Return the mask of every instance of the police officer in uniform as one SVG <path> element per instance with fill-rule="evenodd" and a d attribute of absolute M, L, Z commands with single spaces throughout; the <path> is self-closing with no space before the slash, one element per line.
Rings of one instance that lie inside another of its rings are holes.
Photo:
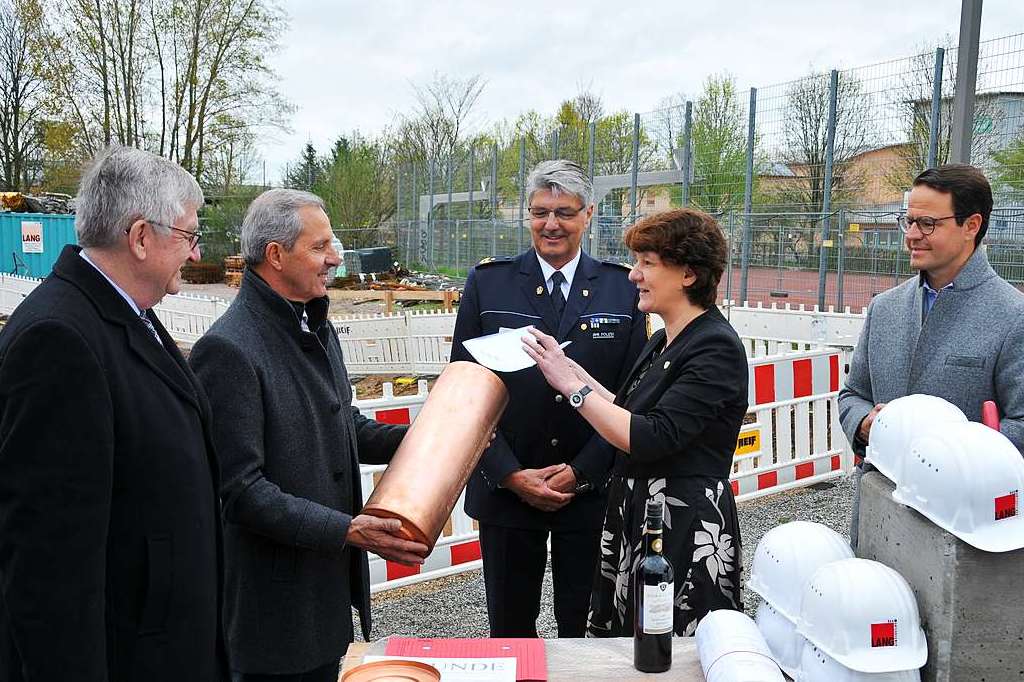
<path fill-rule="evenodd" d="M 615 452 L 574 410 L 586 399 L 586 394 L 561 395 L 551 389 L 536 366 L 521 371 L 501 374 L 510 398 L 495 438 L 469 482 L 466 495 L 466 512 L 478 521 L 491 637 L 537 637 L 536 625 L 550 534 L 555 613 L 559 637 L 582 637 L 585 633 L 590 592 L 598 562 L 600 534 L 606 502 L 606 486 Z M 620 387 L 647 339 L 645 316 L 637 310 L 638 290 L 628 279 L 629 268 L 616 262 L 595 260 L 582 251 L 581 242 L 594 210 L 592 184 L 581 167 L 567 159 L 539 163 L 526 180 L 533 248 L 515 257 L 487 258 L 469 272 L 456 323 L 450 360 L 473 360 L 461 342 L 480 336 L 530 324 L 564 342 L 566 355 L 612 391 Z"/>

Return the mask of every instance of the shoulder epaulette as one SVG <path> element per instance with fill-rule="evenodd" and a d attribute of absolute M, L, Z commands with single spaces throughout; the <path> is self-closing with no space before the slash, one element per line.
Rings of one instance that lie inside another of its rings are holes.
<path fill-rule="evenodd" d="M 615 259 L 612 259 L 603 259 L 602 262 L 604 264 L 618 267 L 623 268 L 627 270 L 631 270 L 633 266 L 631 264 L 619 261 Z"/>
<path fill-rule="evenodd" d="M 512 262 L 513 258 L 510 256 L 491 256 L 482 259 L 477 265 L 477 267 L 495 264 L 498 263 L 507 263 Z"/>

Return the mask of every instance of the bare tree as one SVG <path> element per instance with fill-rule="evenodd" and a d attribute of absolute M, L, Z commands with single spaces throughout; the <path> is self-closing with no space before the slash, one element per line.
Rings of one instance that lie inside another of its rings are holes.
<path fill-rule="evenodd" d="M 397 138 L 401 141 L 400 147 L 406 160 L 423 161 L 430 159 L 440 162 L 447 162 L 455 157 L 460 144 L 466 139 L 474 108 L 486 84 L 479 74 L 465 79 L 454 78 L 443 74 L 435 74 L 429 83 L 421 85 L 412 84 L 416 105 L 413 115 L 400 118 Z"/>
<path fill-rule="evenodd" d="M 825 172 L 830 94 L 830 75 L 826 73 L 814 73 L 789 85 L 787 89 L 788 107 L 785 125 L 785 161 L 798 169 L 796 182 L 788 185 L 788 203 L 807 212 L 818 212 L 822 210 L 826 183 Z M 831 184 L 834 201 L 839 202 L 849 167 L 849 161 L 859 154 L 871 148 L 873 137 L 870 115 L 871 101 L 865 96 L 862 82 L 850 74 L 840 72 L 837 93 L 836 124 L 833 152 L 833 170 Z"/>
<path fill-rule="evenodd" d="M 41 124 L 46 111 L 46 83 L 38 60 L 42 22 L 42 8 L 37 0 L 3 0 L 0 4 L 0 187 L 5 190 L 25 190 L 40 181 L 42 171 L 40 157 L 42 142 Z"/>

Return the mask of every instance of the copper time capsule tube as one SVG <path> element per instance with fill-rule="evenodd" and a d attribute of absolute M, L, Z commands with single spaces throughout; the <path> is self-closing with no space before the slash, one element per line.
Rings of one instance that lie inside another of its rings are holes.
<path fill-rule="evenodd" d="M 433 548 L 461 493 L 487 445 L 508 401 L 507 391 L 503 383 L 493 372 L 475 363 L 459 361 L 449 364 L 434 384 L 425 403 L 362 510 L 365 514 L 402 520 L 402 536 Z"/>

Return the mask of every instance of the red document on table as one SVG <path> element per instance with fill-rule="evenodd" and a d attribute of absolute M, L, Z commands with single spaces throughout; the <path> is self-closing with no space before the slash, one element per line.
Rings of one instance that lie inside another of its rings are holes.
<path fill-rule="evenodd" d="M 443 639 L 391 637 L 385 646 L 385 656 L 413 656 L 443 658 L 483 658 L 516 657 L 516 677 L 519 682 L 546 682 L 547 676 L 545 647 L 543 639 L 498 638 L 482 639 Z"/>

